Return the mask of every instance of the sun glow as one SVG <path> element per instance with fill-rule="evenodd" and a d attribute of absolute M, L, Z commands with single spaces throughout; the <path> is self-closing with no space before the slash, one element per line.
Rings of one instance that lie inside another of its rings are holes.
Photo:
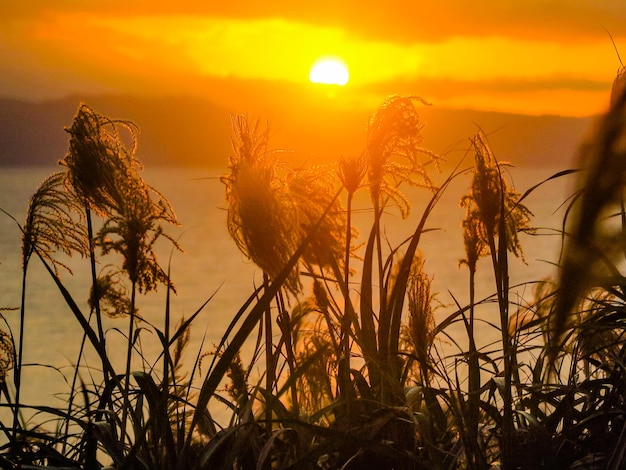
<path fill-rule="evenodd" d="M 316 83 L 343 86 L 349 81 L 349 74 L 348 69 L 344 62 L 336 58 L 322 58 L 315 62 L 310 69 L 309 78 L 312 83 Z"/>

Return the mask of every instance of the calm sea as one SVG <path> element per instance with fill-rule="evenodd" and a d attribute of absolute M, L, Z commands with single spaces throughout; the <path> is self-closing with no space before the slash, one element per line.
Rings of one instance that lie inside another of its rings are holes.
<path fill-rule="evenodd" d="M 210 352 L 222 336 L 230 320 L 261 280 L 260 273 L 239 252 L 227 232 L 223 186 L 217 178 L 224 171 L 207 169 L 160 168 L 146 170 L 143 178 L 169 198 L 181 223 L 181 227 L 171 227 L 168 232 L 178 239 L 185 251 L 171 254 L 171 275 L 178 292 L 170 301 L 173 318 L 189 317 L 212 295 L 211 299 L 194 324 L 186 357 L 189 364 L 193 363 L 199 351 Z M 23 373 L 24 402 L 36 405 L 60 406 L 64 403 L 82 337 L 80 327 L 38 260 L 33 258 L 28 273 L 26 312 L 25 363 L 30 364 Z M 468 301 L 467 270 L 457 264 L 463 256 L 462 234 L 459 227 L 464 214 L 457 201 L 470 185 L 470 176 L 456 179 L 432 214 L 420 244 L 426 271 L 433 276 L 437 298 L 444 306 L 437 311 L 437 318 L 442 319 L 453 310 L 453 298 L 463 305 Z M 520 235 L 526 262 L 511 258 L 511 285 L 516 285 L 512 299 L 531 299 L 533 287 L 523 284 L 554 274 L 553 264 L 558 258 L 560 243 L 559 235 L 564 211 L 562 207 L 574 184 L 574 178 L 569 176 L 546 184 L 527 197 L 526 204 L 536 214 L 532 225 L 539 228 L 537 236 Z M 15 223 L 7 216 L 0 214 L 0 308 L 19 308 L 21 281 L 20 233 Z M 22 222 L 29 197 L 54 168 L 2 168 L 0 172 L 0 207 Z M 430 196 L 426 190 L 410 188 L 406 193 L 412 203 L 412 213 L 403 221 L 397 211 L 391 208 L 385 220 L 385 231 L 393 245 L 403 240 L 412 233 Z M 62 259 L 73 270 L 73 275 L 62 271 L 62 279 L 77 302 L 85 309 L 90 283 L 88 263 L 83 258 Z M 520 193 L 562 169 L 548 168 L 512 168 L 509 172 L 516 189 Z M 121 370 L 124 356 L 123 333 L 129 328 L 125 319 L 107 320 L 107 340 L 111 357 Z M 165 308 L 165 290 L 138 299 L 140 313 L 148 322 L 162 328 Z M 490 262 L 486 259 L 479 262 L 477 295 L 486 297 L 494 292 Z M 154 362 L 158 349 L 158 338 L 146 328 L 141 338 L 147 367 Z M 356 202 L 360 213 L 356 218 L 362 241 L 367 236 L 370 215 L 366 194 Z M 18 311 L 8 310 L 2 312 L 14 335 L 18 332 Z M 171 250 L 165 241 L 159 248 L 161 264 L 167 265 Z M 495 320 L 495 309 L 477 313 L 487 320 Z M 97 367 L 95 356 L 90 353 L 87 365 Z M 485 326 L 485 337 L 498 335 Z M 85 381 L 89 382 L 88 371 L 84 368 Z M 143 366 L 137 360 L 135 368 Z"/>

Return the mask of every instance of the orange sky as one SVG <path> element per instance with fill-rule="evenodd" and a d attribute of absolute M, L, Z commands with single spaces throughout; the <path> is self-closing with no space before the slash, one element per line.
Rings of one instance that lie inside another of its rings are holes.
<path fill-rule="evenodd" d="M 304 100 L 333 99 L 339 106 L 374 108 L 390 93 L 416 94 L 438 106 L 539 114 L 590 115 L 604 110 L 611 82 L 620 64 L 608 33 L 626 58 L 626 2 L 622 0 L 450 0 L 439 2 L 387 0 L 383 2 L 317 0 L 313 5 L 290 1 L 243 0 L 234 2 L 113 0 L 89 3 L 78 0 L 30 0 L 26 2 L 10 0 L 0 3 L 0 96 L 34 100 L 53 98 L 79 93 L 132 93 L 148 95 L 198 95 L 216 102 L 255 109 L 262 103 L 296 95 Z M 341 89 L 308 83 L 310 65 L 321 55 L 341 56 L 350 69 L 350 83 Z"/>

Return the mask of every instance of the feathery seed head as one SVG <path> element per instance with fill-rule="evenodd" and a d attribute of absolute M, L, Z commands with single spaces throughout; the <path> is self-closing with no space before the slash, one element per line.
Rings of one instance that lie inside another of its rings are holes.
<path fill-rule="evenodd" d="M 54 173 L 43 181 L 29 201 L 22 239 L 22 261 L 25 268 L 32 254 L 36 250 L 56 267 L 60 266 L 70 270 L 66 266 L 52 257 L 53 252 L 60 252 L 70 255 L 75 252 L 85 257 L 89 252 L 88 243 L 88 237 L 84 226 L 81 222 L 81 208 L 76 199 L 66 189 L 64 185 L 65 173 Z"/>
<path fill-rule="evenodd" d="M 296 211 L 300 233 L 300 239 L 303 240 L 323 216 L 326 209 L 330 206 L 329 210 L 317 228 L 309 245 L 303 254 L 303 259 L 310 264 L 317 265 L 322 268 L 331 264 L 332 257 L 341 265 L 345 250 L 345 241 L 342 235 L 346 229 L 346 223 L 345 212 L 339 200 L 335 198 L 333 185 L 334 181 L 327 174 L 320 171 L 301 169 L 291 173 L 288 182 L 288 190 Z"/>
<path fill-rule="evenodd" d="M 13 366 L 14 361 L 13 359 L 15 355 L 14 346 L 11 335 L 3 330 L 0 330 L 0 383 L 5 382 L 7 373 Z"/>
<path fill-rule="evenodd" d="M 175 248 L 181 249 L 175 240 L 164 232 L 161 222 L 177 225 L 177 220 L 169 203 L 164 196 L 138 178 L 127 182 L 119 213 L 112 214 L 105 222 L 98 234 L 97 240 L 104 254 L 115 251 L 123 256 L 123 267 L 131 281 L 136 284 L 140 292 L 148 292 L 156 289 L 160 282 L 174 288 L 166 273 L 159 264 L 154 249 L 157 239 L 164 238 L 169 240 Z"/>
<path fill-rule="evenodd" d="M 502 176 L 501 167 L 509 164 L 497 162 L 488 144 L 486 137 L 482 132 L 478 132 L 471 141 L 474 148 L 476 165 L 470 193 L 461 199 L 461 206 L 466 208 L 466 220 L 463 224 L 465 235 L 470 238 L 466 239 L 466 243 L 477 243 L 471 239 L 480 233 L 486 250 L 490 240 L 497 235 L 506 237 L 507 249 L 523 259 L 522 249 L 518 236 L 520 231 L 533 232 L 528 223 L 533 214 L 526 206 L 518 202 L 520 197 L 519 193 L 509 189 L 506 181 Z M 502 213 L 505 217 L 505 234 L 499 234 L 500 219 Z M 486 252 L 478 251 L 479 256 Z M 474 250 L 481 247 L 470 248 Z"/>
<path fill-rule="evenodd" d="M 131 303 L 126 287 L 121 281 L 119 277 L 119 272 L 109 272 L 97 278 L 97 289 L 91 288 L 88 302 L 91 309 L 95 308 L 95 305 L 99 305 L 102 312 L 104 312 L 108 317 L 113 318 L 128 315 L 130 311 Z M 137 315 L 137 310 L 134 314 Z"/>
<path fill-rule="evenodd" d="M 349 195 L 353 195 L 361 186 L 363 180 L 367 173 L 367 162 L 363 156 L 356 157 L 352 156 L 350 157 L 344 157 L 339 160 L 338 174 L 341 182 L 346 190 L 347 190 Z"/>
<path fill-rule="evenodd" d="M 485 242 L 483 234 L 481 232 L 481 225 L 478 212 L 474 207 L 468 206 L 466 210 L 466 216 L 462 223 L 464 243 L 466 258 L 460 261 L 459 264 L 466 264 L 471 272 L 475 272 L 477 264 L 479 258 L 488 254 L 488 248 Z"/>
<path fill-rule="evenodd" d="M 230 158 L 230 174 L 222 178 L 228 203 L 228 230 L 240 250 L 273 280 L 287 263 L 297 248 L 300 240 L 297 211 L 288 193 L 286 183 L 274 174 L 274 162 L 270 159 L 267 141 L 268 132 L 260 129 L 257 121 L 251 125 L 246 115 L 232 117 L 234 154 Z M 294 292 L 301 289 L 296 270 L 287 279 L 287 286 Z"/>
<path fill-rule="evenodd" d="M 423 269 L 423 260 L 417 260 L 412 266 L 408 289 L 409 327 L 409 335 L 417 356 L 422 365 L 426 365 L 428 352 L 433 339 L 432 334 L 435 325 L 432 305 L 433 297 L 431 292 L 432 278 L 427 275 Z"/>
<path fill-rule="evenodd" d="M 422 148 L 422 137 L 421 132 L 423 125 L 415 106 L 416 102 L 427 104 L 424 100 L 414 96 L 390 96 L 374 114 L 369 122 L 366 150 L 368 184 L 373 202 L 378 207 L 384 206 L 386 200 L 391 199 L 399 208 L 403 217 L 407 217 L 409 210 L 408 201 L 397 188 L 402 182 L 434 189 L 434 185 L 425 168 L 431 163 L 437 167 L 442 158 Z M 425 157 L 424 162 L 418 157 Z"/>
<path fill-rule="evenodd" d="M 68 185 L 89 204 L 90 208 L 102 214 L 107 214 L 119 209 L 123 195 L 119 190 L 121 181 L 134 177 L 141 164 L 134 158 L 137 128 L 130 122 L 112 120 L 98 113 L 83 103 L 75 117 L 71 127 L 66 129 L 70 135 L 69 150 L 65 157 L 60 163 L 68 169 Z M 131 136 L 132 144 L 130 148 L 124 145 L 118 129 L 126 129 Z"/>
<path fill-rule="evenodd" d="M 486 137 L 482 132 L 478 132 L 471 141 L 475 151 L 475 160 L 476 164 L 473 183 L 472 184 L 472 197 L 478 209 L 477 213 L 487 234 L 492 234 L 496 232 L 501 207 L 502 195 L 502 190 L 505 184 L 491 150 L 486 141 Z"/>
<path fill-rule="evenodd" d="M 81 198 L 83 203 L 106 218 L 96 239 L 105 254 L 112 251 L 121 254 L 123 258 L 123 267 L 132 282 L 136 283 L 141 293 L 154 290 L 159 282 L 169 283 L 167 276 L 157 262 L 153 247 L 158 238 L 165 237 L 179 248 L 174 240 L 163 232 L 160 222 L 178 224 L 169 202 L 164 196 L 144 182 L 139 173 L 142 166 L 135 156 L 137 127 L 129 122 L 110 119 L 97 113 L 84 103 L 79 109 L 71 127 L 66 130 L 70 133 L 69 151 L 60 163 L 67 168 L 65 179 L 66 187 Z M 124 145 L 119 130 L 127 130 L 132 141 L 130 146 Z"/>

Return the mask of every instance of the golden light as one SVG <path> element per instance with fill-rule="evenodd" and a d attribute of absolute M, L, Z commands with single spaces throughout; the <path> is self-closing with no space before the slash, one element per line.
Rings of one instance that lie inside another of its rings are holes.
<path fill-rule="evenodd" d="M 343 86 L 348 82 L 349 78 L 348 68 L 343 61 L 337 58 L 322 58 L 315 62 L 310 69 L 309 78 L 312 83 L 316 83 Z"/>

